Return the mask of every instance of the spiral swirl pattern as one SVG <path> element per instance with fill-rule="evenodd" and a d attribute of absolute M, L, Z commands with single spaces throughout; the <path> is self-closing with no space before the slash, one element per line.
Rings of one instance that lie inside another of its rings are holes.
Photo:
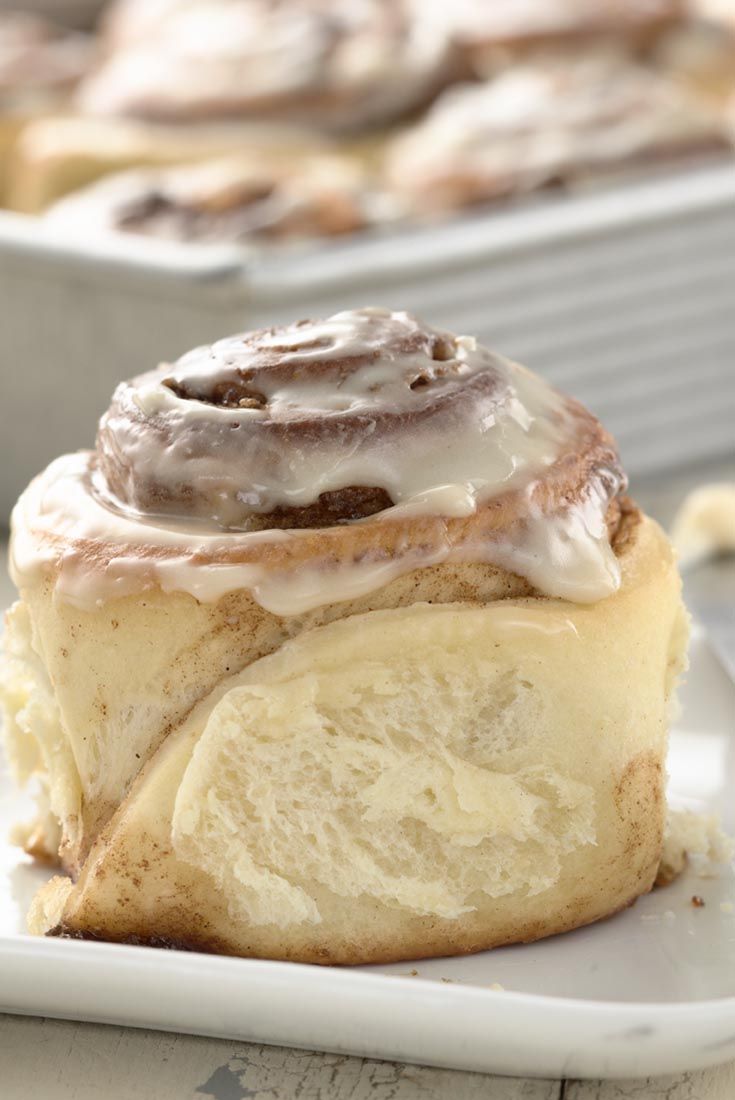
<path fill-rule="evenodd" d="M 525 370 L 465 338 L 426 325 L 407 314 L 374 308 L 233 336 L 119 386 L 99 428 L 96 451 L 59 459 L 32 485 L 18 506 L 14 557 L 19 574 L 52 557 L 74 599 L 97 599 L 155 584 L 212 600 L 237 587 L 251 588 L 263 605 L 281 614 L 349 597 L 337 592 L 367 591 L 415 568 L 450 561 L 490 562 L 525 578 L 542 591 L 581 600 L 597 599 L 616 588 L 620 573 L 610 544 L 620 513 L 618 497 L 625 484 L 613 441 L 590 413 Z"/>
<path fill-rule="evenodd" d="M 514 428 L 511 374 L 505 362 L 471 342 L 424 326 L 407 315 L 367 310 L 338 315 L 322 323 L 301 322 L 284 329 L 263 330 L 229 338 L 188 354 L 171 369 L 164 368 L 119 386 L 98 435 L 98 468 L 109 492 L 127 511 L 205 518 L 227 528 L 247 530 L 263 526 L 321 526 L 369 515 L 433 488 L 433 454 L 440 439 L 453 440 L 467 479 L 481 474 L 475 454 L 463 454 L 463 436 L 468 430 L 479 438 L 505 419 L 507 432 Z M 544 443 L 551 446 L 559 425 L 548 423 Z M 510 455 L 502 461 L 504 478 L 520 458 Z"/>

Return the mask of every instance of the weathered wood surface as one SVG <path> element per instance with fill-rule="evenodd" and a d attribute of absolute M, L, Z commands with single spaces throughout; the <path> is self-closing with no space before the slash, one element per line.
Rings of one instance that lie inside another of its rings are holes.
<path fill-rule="evenodd" d="M 735 1100 L 735 1062 L 715 1069 L 687 1074 L 680 1077 L 670 1077 L 643 1081 L 607 1082 L 566 1082 L 562 1100 Z"/>
<path fill-rule="evenodd" d="M 714 1070 L 665 1079 L 622 1082 L 568 1082 L 510 1079 L 189 1036 L 24 1017 L 0 1016 L 0 1100 L 735 1100 L 735 1063 Z"/>

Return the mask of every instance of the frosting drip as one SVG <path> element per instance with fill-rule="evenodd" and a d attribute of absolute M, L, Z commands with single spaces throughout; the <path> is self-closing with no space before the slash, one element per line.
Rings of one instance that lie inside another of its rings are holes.
<path fill-rule="evenodd" d="M 430 328 L 405 313 L 368 309 L 232 337 L 120 386 L 100 424 L 97 450 L 60 458 L 27 489 L 13 515 L 12 570 L 20 587 L 53 573 L 59 595 L 84 608 L 155 586 L 210 601 L 245 587 L 266 610 L 285 616 L 361 596 L 414 569 L 454 561 L 488 562 L 518 573 L 544 593 L 584 602 L 601 599 L 619 587 L 620 570 L 608 536 L 608 510 L 625 483 L 612 442 L 590 414 L 525 370 L 478 345 L 475 340 Z"/>
<path fill-rule="evenodd" d="M 451 514 L 469 514 L 476 502 L 553 463 L 570 428 L 570 416 L 560 396 L 522 369 L 483 349 L 473 340 L 424 327 L 408 315 L 369 309 L 338 314 L 328 320 L 237 336 L 188 354 L 171 369 L 160 369 L 118 387 L 110 409 L 101 422 L 98 440 L 98 473 L 120 507 L 138 512 L 202 518 L 224 528 L 247 530 L 273 524 L 273 511 L 281 510 L 276 526 L 302 526 L 303 510 L 340 490 L 379 490 L 370 509 L 331 518 L 353 519 L 393 504 L 435 510 L 438 491 Z"/>

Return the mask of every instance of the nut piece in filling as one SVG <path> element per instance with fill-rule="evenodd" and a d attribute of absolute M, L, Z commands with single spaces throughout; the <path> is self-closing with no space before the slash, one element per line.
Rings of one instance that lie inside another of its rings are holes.
<path fill-rule="evenodd" d="M 6 743 L 17 778 L 39 786 L 39 815 L 27 830 L 27 847 L 64 871 L 36 898 L 29 922 L 37 933 L 194 947 L 223 953 L 344 964 L 474 951 L 560 932 L 612 914 L 652 887 L 663 844 L 665 755 L 670 701 L 685 658 L 686 622 L 673 555 L 664 534 L 628 500 L 614 441 L 590 413 L 525 370 L 463 336 L 438 330 L 405 313 L 372 308 L 231 337 L 119 385 L 101 422 L 95 450 L 59 458 L 28 487 L 14 511 L 11 560 L 21 598 L 8 615 L 3 680 Z"/>

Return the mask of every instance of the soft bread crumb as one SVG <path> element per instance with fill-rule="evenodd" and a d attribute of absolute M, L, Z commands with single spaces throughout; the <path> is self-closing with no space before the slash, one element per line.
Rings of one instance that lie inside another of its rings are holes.
<path fill-rule="evenodd" d="M 702 486 L 692 492 L 686 497 L 675 518 L 672 528 L 672 540 L 677 550 L 682 568 L 717 555 L 735 552 L 735 483 L 716 483 Z"/>
<path fill-rule="evenodd" d="M 674 881 L 685 870 L 690 856 L 696 856 L 711 864 L 727 863 L 735 857 L 735 842 L 723 832 L 718 815 L 699 813 L 687 810 L 672 810 L 669 814 L 662 856 L 656 880 L 656 886 L 664 886 Z"/>
<path fill-rule="evenodd" d="M 65 904 L 73 888 L 71 879 L 60 876 L 55 876 L 39 890 L 32 901 L 27 920 L 28 930 L 35 935 L 42 935 L 59 925 Z"/>
<path fill-rule="evenodd" d="M 234 919 L 281 925 L 323 920 L 312 886 L 319 883 L 343 898 L 367 895 L 392 906 L 450 919 L 475 909 L 477 895 L 500 897 L 518 890 L 540 893 L 558 881 L 562 855 L 595 841 L 593 789 L 545 765 L 515 760 L 543 705 L 543 694 L 507 664 L 508 654 L 494 653 L 485 617 L 445 617 L 441 637 L 433 635 L 433 618 L 422 626 L 420 614 L 413 618 L 413 656 L 401 620 L 385 620 L 369 654 L 356 662 L 340 656 L 340 632 L 322 654 L 313 642 L 313 673 L 231 689 L 212 711 L 177 796 L 173 833 L 177 855 L 209 872 L 227 896 Z"/>
<path fill-rule="evenodd" d="M 0 733 L 10 770 L 20 787 L 34 781 L 37 807 L 36 815 L 30 822 L 16 824 L 11 831 L 11 843 L 23 848 L 28 854 L 45 863 L 57 863 L 62 837 L 61 820 L 66 820 L 72 827 L 79 809 L 80 785 L 73 753 L 61 725 L 59 709 L 54 697 L 54 688 L 32 643 L 32 629 L 27 605 L 19 601 L 6 613 L 3 643 L 3 658 L 0 662 Z"/>

